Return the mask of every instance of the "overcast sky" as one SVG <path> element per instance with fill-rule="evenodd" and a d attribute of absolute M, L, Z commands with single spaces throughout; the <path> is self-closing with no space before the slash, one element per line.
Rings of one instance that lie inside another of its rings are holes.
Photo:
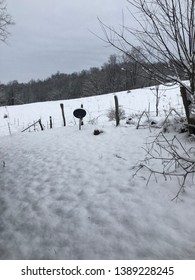
<path fill-rule="evenodd" d="M 127 4 L 126 0 L 6 0 L 7 4 L 7 10 L 15 22 L 14 26 L 9 27 L 10 35 L 7 44 L 0 43 L 0 82 L 5 83 L 14 80 L 21 82 L 27 82 L 32 79 L 44 79 L 57 72 L 66 73 L 77 72 L 95 66 L 99 67 L 108 60 L 109 55 L 117 52 L 116 50 L 108 47 L 99 39 L 92 34 L 90 30 L 98 35 L 103 36 L 97 17 L 107 24 L 118 26 L 122 21 L 122 10 L 126 9 Z"/>

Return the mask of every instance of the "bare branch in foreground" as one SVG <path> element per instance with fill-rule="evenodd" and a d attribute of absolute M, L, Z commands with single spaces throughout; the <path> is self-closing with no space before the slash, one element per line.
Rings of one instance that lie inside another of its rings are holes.
<path fill-rule="evenodd" d="M 173 178 L 177 178 L 179 183 L 180 187 L 173 200 L 178 198 L 181 192 L 185 190 L 187 177 L 191 180 L 191 183 L 193 183 L 193 177 L 195 170 L 195 160 L 194 151 L 190 148 L 188 151 L 181 142 L 176 135 L 172 139 L 168 139 L 161 131 L 151 142 L 147 143 L 145 148 L 146 154 L 145 159 L 132 168 L 137 170 L 133 175 L 133 177 L 138 175 L 144 167 L 149 173 L 147 181 L 147 186 L 154 175 L 156 182 L 159 175 L 164 177 L 165 181 L 169 178 L 169 179 Z"/>

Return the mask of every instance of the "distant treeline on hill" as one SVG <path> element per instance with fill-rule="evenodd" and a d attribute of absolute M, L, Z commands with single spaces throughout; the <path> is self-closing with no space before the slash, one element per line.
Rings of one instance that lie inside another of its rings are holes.
<path fill-rule="evenodd" d="M 158 83 L 154 78 L 155 74 L 152 75 L 144 70 L 144 61 L 139 61 L 139 53 L 132 49 L 131 54 L 132 57 L 132 51 L 136 59 L 135 60 L 127 56 L 121 56 L 114 54 L 109 57 L 108 61 L 99 68 L 93 67 L 88 70 L 84 70 L 78 73 L 66 74 L 58 72 L 50 77 L 44 80 L 31 81 L 27 83 L 18 83 L 18 81 L 14 81 L 10 82 L 6 85 L 2 84 L 0 86 L 0 106 L 9 105 L 16 105 L 37 102 L 72 99 L 77 98 L 98 95 L 132 89 L 150 86 Z M 170 70 L 164 65 L 157 63 L 154 68 L 160 68 L 162 72 Z"/>

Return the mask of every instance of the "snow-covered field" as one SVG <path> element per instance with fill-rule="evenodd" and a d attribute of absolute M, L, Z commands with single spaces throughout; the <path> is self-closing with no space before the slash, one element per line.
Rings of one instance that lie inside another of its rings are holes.
<path fill-rule="evenodd" d="M 195 259 L 195 188 L 190 180 L 177 200 L 172 200 L 180 188 L 176 177 L 166 181 L 160 175 L 155 182 L 153 176 L 147 186 L 148 171 L 144 171 L 133 178 L 134 171 L 132 167 L 140 160 L 144 159 L 145 155 L 144 147 L 147 137 L 158 134 L 161 129 L 153 128 L 151 132 L 148 128 L 136 129 L 137 115 L 144 110 L 149 110 L 152 116 L 155 112 L 155 97 L 150 88 L 117 93 L 119 104 L 123 106 L 127 116 L 133 116 L 132 124 L 127 125 L 124 119 L 119 127 L 115 127 L 114 122 L 109 122 L 106 116 L 107 110 L 114 105 L 113 94 L 72 100 L 40 103 L 16 106 L 0 107 L 0 259 L 156 259 Z M 183 110 L 178 86 L 166 87 L 160 102 L 160 119 L 163 119 L 170 108 L 174 107 L 182 114 Z M 78 122 L 71 113 L 82 105 L 87 112 L 82 129 L 78 130 Z M 20 131 L 40 118 L 46 130 L 41 131 L 38 125 L 22 133 Z M 195 142 L 190 142 L 186 134 L 180 134 L 178 137 L 185 147 L 191 147 Z M 60 107 L 60 103 L 64 103 L 67 126 L 63 128 Z M 54 129 L 47 128 L 50 115 L 54 123 Z M 97 136 L 93 135 L 94 129 L 100 129 L 104 132 Z M 171 132 L 166 137 L 172 137 L 175 132 Z"/>
<path fill-rule="evenodd" d="M 0 135 L 9 135 L 9 125 L 12 134 L 21 131 L 41 118 L 42 122 L 46 129 L 49 127 L 49 117 L 52 116 L 53 126 L 56 127 L 62 127 L 63 123 L 60 105 L 62 103 L 64 104 L 64 108 L 67 125 L 74 126 L 77 121 L 72 114 L 74 110 L 81 107 L 81 103 L 87 114 L 84 121 L 88 123 L 103 124 L 108 122 L 107 113 L 110 108 L 114 108 L 114 93 L 92 97 L 70 100 L 54 101 L 14 106 L 4 107 L 0 107 Z M 126 91 L 117 93 L 119 101 L 119 105 L 123 106 L 127 116 L 130 116 L 141 113 L 145 110 L 150 111 L 152 115 L 155 115 L 155 91 L 153 87 L 151 88 L 146 88 L 134 90 L 128 92 Z M 159 92 L 161 96 L 159 107 L 160 115 L 164 117 L 173 105 L 179 112 L 183 112 L 183 108 L 179 90 L 179 88 L 177 85 L 170 87 L 161 86 Z M 39 125 L 35 128 L 39 130 Z M 34 131 L 32 127 L 30 131 Z M 5 118 L 6 115 L 10 118 Z"/>

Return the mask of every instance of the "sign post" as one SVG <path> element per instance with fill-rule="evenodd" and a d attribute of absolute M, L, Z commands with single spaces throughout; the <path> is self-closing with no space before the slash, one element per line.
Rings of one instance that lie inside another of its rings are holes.
<path fill-rule="evenodd" d="M 77 118 L 79 119 L 79 130 L 81 130 L 82 119 L 86 116 L 86 112 L 83 108 L 79 108 L 79 109 L 74 110 L 73 115 Z"/>

